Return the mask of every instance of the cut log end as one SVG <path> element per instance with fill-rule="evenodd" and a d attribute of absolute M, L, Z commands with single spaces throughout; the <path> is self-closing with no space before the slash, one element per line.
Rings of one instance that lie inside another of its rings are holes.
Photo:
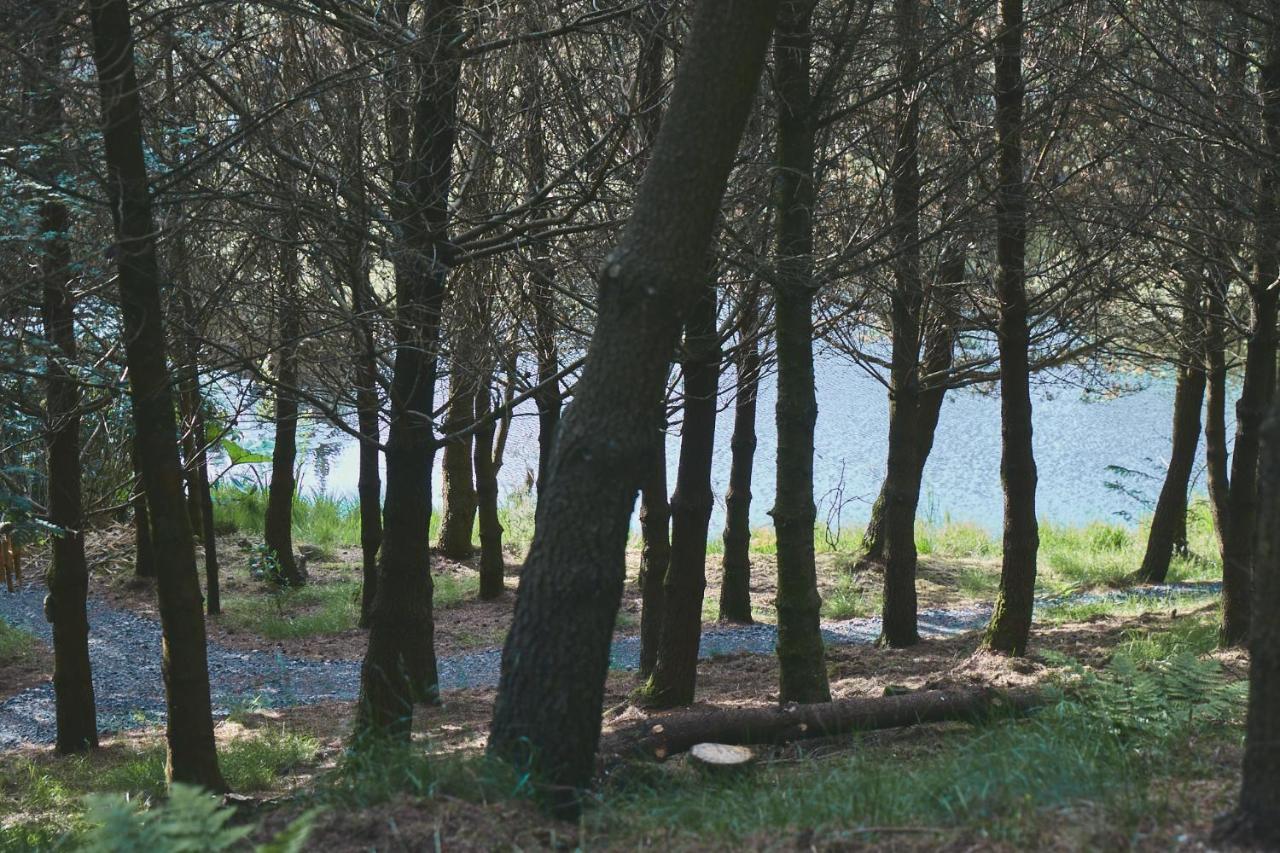
<path fill-rule="evenodd" d="M 755 757 L 754 752 L 748 747 L 715 743 L 697 743 L 689 751 L 691 759 L 697 764 L 709 768 L 721 769 L 742 767 L 751 764 Z"/>

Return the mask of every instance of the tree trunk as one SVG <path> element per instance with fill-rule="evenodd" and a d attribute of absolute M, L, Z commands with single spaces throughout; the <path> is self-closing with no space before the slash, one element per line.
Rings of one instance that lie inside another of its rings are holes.
<path fill-rule="evenodd" d="M 535 537 L 522 573 L 512 628 L 505 643 L 489 751 L 529 771 L 554 794 L 560 812 L 577 813 L 579 790 L 592 778 L 612 632 L 625 578 L 625 554 L 630 517 L 657 426 L 654 417 L 685 310 L 698 290 L 688 283 L 701 280 L 723 191 L 755 93 L 778 0 L 745 0 L 731 4 L 707 0 L 698 4 L 669 105 L 630 220 L 601 267 L 598 321 L 573 403 L 562 419 L 539 503 Z"/>
<path fill-rule="evenodd" d="M 1188 484 L 1196 461 L 1206 380 L 1203 358 L 1197 342 L 1196 328 L 1199 303 L 1199 288 L 1190 278 L 1184 288 L 1183 301 L 1183 320 L 1179 336 L 1184 340 L 1178 370 L 1174 399 L 1171 453 L 1166 475 L 1153 516 L 1145 554 L 1139 572 L 1140 579 L 1147 583 L 1164 583 L 1167 578 L 1171 559 L 1180 541 L 1185 549 Z"/>
<path fill-rule="evenodd" d="M 45 338 L 55 349 L 46 356 L 45 438 L 47 451 L 48 521 L 65 532 L 52 538 L 52 562 L 46 578 L 49 591 L 45 611 L 52 624 L 57 751 L 65 755 L 98 747 L 95 700 L 88 649 L 88 625 L 86 610 L 88 571 L 84 542 L 80 453 L 80 390 L 70 367 L 76 364 L 75 299 L 71 289 L 71 255 L 67 239 L 70 218 L 65 204 L 52 195 L 40 203 L 40 275 L 43 290 L 42 317 Z M 63 32 L 68 19 L 59 2 L 40 0 L 28 8 L 32 39 L 31 66 L 48 76 L 28 81 L 31 138 L 47 150 L 40 160 L 53 166 L 63 162 L 59 141 L 65 128 L 61 90 Z"/>
<path fill-rule="evenodd" d="M 1255 609 L 1250 640 L 1249 692 L 1241 791 L 1236 809 L 1215 823 L 1213 841 L 1263 849 L 1280 849 L 1280 620 L 1275 617 L 1280 611 L 1280 405 L 1274 405 L 1267 423 L 1261 428 L 1262 444 L 1258 486 L 1258 533 L 1254 555 L 1253 604 Z M 1268 69 L 1274 74 L 1276 57 L 1274 43 Z"/>
<path fill-rule="evenodd" d="M 1205 299 L 1205 358 L 1206 390 L 1204 435 L 1206 448 L 1206 478 L 1210 509 L 1213 518 L 1220 554 L 1225 547 L 1229 532 L 1229 455 L 1226 439 L 1226 418 L 1227 377 L 1225 339 L 1226 283 L 1215 279 L 1210 281 L 1215 285 Z"/>
<path fill-rule="evenodd" d="M 665 434 L 665 401 L 654 410 L 661 413 L 663 423 L 653 432 L 651 449 L 643 465 L 645 470 L 641 482 L 641 505 L 639 513 L 642 541 L 639 583 L 641 590 L 641 643 L 637 676 L 646 681 L 652 674 L 657 663 L 664 616 L 665 596 L 664 585 L 671 558 L 670 530 L 671 508 L 668 500 Z"/>
<path fill-rule="evenodd" d="M 752 284 L 743 294 L 739 322 L 734 425 L 731 440 L 731 465 L 729 483 L 725 498 L 726 519 L 723 537 L 724 547 L 719 615 L 719 621 L 749 624 L 753 621 L 750 596 L 751 568 L 750 553 L 751 527 L 750 523 L 751 485 L 756 445 L 756 417 L 760 367 L 759 334 L 759 294 Z"/>
<path fill-rule="evenodd" d="M 817 590 L 814 539 L 816 512 L 813 494 L 814 432 L 817 414 L 813 358 L 812 308 L 816 284 L 813 277 L 814 119 L 811 108 L 810 72 L 812 0 L 783 0 L 774 47 L 775 85 L 778 112 L 777 165 L 774 188 L 777 223 L 776 334 L 778 381 L 776 415 L 777 447 L 776 498 L 771 514 L 777 535 L 777 646 L 783 702 L 822 702 L 830 699 L 819 622 L 821 601 Z"/>
<path fill-rule="evenodd" d="M 920 116 L 919 67 L 920 0 L 894 0 L 895 34 L 899 44 L 897 110 L 899 122 L 891 174 L 894 221 L 895 285 L 891 295 L 892 348 L 890 394 L 890 424 L 884 496 L 885 563 L 881 645 L 904 647 L 919 642 L 917 620 L 915 518 L 919 490 L 912 488 L 917 460 L 920 379 L 919 375 L 923 289 L 920 272 L 919 217 L 921 190 L 918 150 Z"/>
<path fill-rule="evenodd" d="M 557 320 L 555 312 L 555 267 L 550 258 L 548 240 L 535 233 L 530 239 L 530 256 L 527 280 L 533 317 L 533 347 L 537 365 L 538 388 L 533 397 L 538 410 L 538 434 L 539 450 L 536 489 L 541 490 L 563 402 L 559 381 L 554 379 L 560 370 L 556 332 Z M 535 52 L 529 61 L 526 108 L 530 123 L 526 140 L 526 153 L 530 178 L 530 192 L 539 192 L 547 180 L 545 129 L 542 123 L 542 72 L 538 56 Z"/>
<path fill-rule="evenodd" d="M 490 417 L 492 413 L 492 372 L 477 387 L 475 399 L 475 417 L 481 425 L 474 433 L 474 462 L 481 550 L 479 577 L 479 597 L 483 600 L 491 600 L 500 597 L 505 590 L 502 539 L 503 531 L 498 512 L 498 469 L 494 451 L 496 424 Z"/>
<path fill-rule="evenodd" d="M 1031 689 L 1004 691 L 985 688 L 953 690 L 930 690 L 880 697 L 862 697 L 804 705 L 689 710 L 650 718 L 607 735 L 601 746 L 601 755 L 619 758 L 640 757 L 662 759 L 690 750 L 695 744 L 711 742 L 728 745 L 783 743 L 842 735 L 865 731 L 947 721 L 973 722 L 1001 712 L 1030 710 L 1051 702 L 1051 694 Z"/>
<path fill-rule="evenodd" d="M 1247 339 L 1242 390 L 1236 406 L 1236 435 L 1232 453 L 1228 505 L 1230 529 L 1223 548 L 1223 620 L 1220 639 L 1224 645 L 1241 645 L 1249 640 L 1252 605 L 1252 566 L 1258 495 L 1257 476 L 1261 425 L 1276 392 L 1277 312 L 1280 290 L 1275 284 L 1280 272 L 1280 155 L 1280 21 L 1268 23 L 1269 44 L 1260 79 L 1266 159 L 1261 165 L 1256 208 L 1255 262 L 1254 279 L 1250 288 L 1251 326 Z"/>
<path fill-rule="evenodd" d="M 995 39 L 996 127 L 998 139 L 996 208 L 997 260 L 996 286 L 1000 309 L 997 333 L 1000 359 L 1002 442 L 1001 477 L 1005 495 L 1002 573 L 994 611 L 983 643 L 990 649 L 1016 655 L 1025 654 L 1031 626 L 1039 539 L 1035 505 L 1037 474 L 1032 441 L 1032 404 L 1030 394 L 1028 303 L 1025 287 L 1025 264 L 1027 199 L 1023 174 L 1022 125 L 1024 91 L 1021 63 L 1023 24 L 1022 0 L 1001 0 L 999 29 Z"/>
<path fill-rule="evenodd" d="M 210 479 L 208 469 L 207 441 L 202 398 L 199 382 L 199 345 L 196 328 L 197 319 L 189 289 L 183 288 L 181 299 L 183 317 L 184 365 L 182 369 L 184 376 L 181 394 L 189 450 L 184 450 L 185 470 L 188 486 L 188 508 L 193 520 L 193 525 L 198 525 L 203 545 L 206 585 L 206 612 L 210 615 L 220 614 L 220 592 Z"/>
<path fill-rule="evenodd" d="M 704 290 L 695 303 L 687 320 L 683 354 L 684 396 L 681 449 L 676 486 L 671 499 L 672 530 L 670 563 L 663 585 L 663 619 L 657 664 L 645 691 L 645 702 L 653 708 L 690 704 L 694 698 L 706 578 L 705 573 L 708 527 L 714 500 L 711 484 L 711 471 L 714 446 L 720 354 L 717 324 L 717 293 L 714 275 L 709 272 Z"/>
<path fill-rule="evenodd" d="M 455 52 L 461 30 L 462 0 L 435 0 L 427 4 L 420 40 L 410 55 L 415 88 L 401 68 L 389 75 L 393 93 L 415 91 L 411 111 L 393 102 L 388 115 L 388 134 L 399 153 L 393 159 L 397 192 L 393 213 L 402 224 L 403 238 L 395 259 L 396 298 L 395 355 L 391 388 L 383 539 L 368 647 L 361 671 L 361 687 L 355 726 L 357 736 L 381 734 L 408 741 L 414 702 L 434 702 L 439 698 L 429 559 L 429 534 L 435 442 L 432 427 L 444 285 L 452 255 L 449 233 L 449 197 L 461 61 Z M 407 3 L 396 4 L 399 22 L 407 21 Z"/>
<path fill-rule="evenodd" d="M 135 577 L 151 579 L 156 578 L 156 561 L 150 533 L 150 515 L 147 509 L 147 499 L 142 477 L 139 443 L 139 439 L 135 434 L 130 443 L 132 462 L 136 479 L 130 486 L 132 493 L 130 501 L 133 511 L 133 517 L 135 541 L 135 556 L 134 567 Z"/>
<path fill-rule="evenodd" d="M 369 628 L 377 586 L 377 560 L 382 538 L 382 506 L 380 462 L 380 423 L 379 374 L 376 345 L 370 313 L 374 307 L 368 277 L 368 270 L 361 250 L 352 261 L 352 303 L 355 322 L 357 361 L 354 384 L 357 414 L 357 425 L 361 440 L 359 451 L 357 489 L 360 506 L 362 563 L 362 590 L 360 628 Z"/>
<path fill-rule="evenodd" d="M 443 505 L 438 536 L 438 549 L 453 560 L 465 560 L 473 555 L 472 537 L 477 513 L 477 491 L 473 479 L 472 433 L 468 433 L 464 438 L 449 442 L 443 449 L 442 473 L 443 477 Z M 446 435 L 463 430 L 473 423 L 477 384 L 471 374 L 475 370 L 468 347 L 462 341 L 474 333 L 464 316 L 466 311 L 460 305 L 454 315 L 459 325 L 455 337 L 455 353 L 450 374 L 450 399 L 447 418 L 442 428 Z"/>
<path fill-rule="evenodd" d="M 292 536 L 293 507 L 296 490 L 295 468 L 297 451 L 296 440 L 299 406 L 297 390 L 299 379 L 297 346 L 301 333 L 298 285 L 300 277 L 297 222 L 292 216 L 287 216 L 282 251 L 282 292 L 278 295 L 277 310 L 279 337 L 276 353 L 274 440 L 271 477 L 264 523 L 264 544 L 275 558 L 275 572 L 272 581 L 284 586 L 302 586 L 306 580 L 294 556 Z"/>
<path fill-rule="evenodd" d="M 115 247 L 131 398 L 138 442 L 146 450 L 139 457 L 150 513 L 151 537 L 156 556 L 158 598 L 165 652 L 161 665 L 168 699 L 166 778 L 219 791 L 227 789 L 218 767 L 213 731 L 204 624 L 192 535 L 184 503 L 171 380 L 165 356 L 165 338 L 150 193 L 144 158 L 140 108 L 127 0 L 90 0 L 89 7 L 102 107 L 107 181 L 117 240 Z"/>

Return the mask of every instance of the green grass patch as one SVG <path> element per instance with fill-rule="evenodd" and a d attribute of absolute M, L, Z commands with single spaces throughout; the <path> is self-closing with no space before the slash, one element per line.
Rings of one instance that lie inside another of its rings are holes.
<path fill-rule="evenodd" d="M 257 634 L 271 640 L 296 639 L 341 633 L 357 627 L 360 615 L 361 585 L 360 581 L 341 581 L 290 588 L 277 588 L 263 583 L 258 592 L 228 596 L 223 599 L 221 620 L 223 625 L 234 630 Z M 479 576 L 443 574 L 433 577 L 433 602 L 436 609 L 447 609 L 458 606 L 478 596 Z"/>
<path fill-rule="evenodd" d="M 1001 552 L 1000 543 L 981 526 L 967 522 L 958 522 L 947 520 L 939 524 L 921 520 L 916 523 L 916 546 L 918 554 L 943 558 L 973 558 L 998 556 Z"/>
<path fill-rule="evenodd" d="M 879 612 L 879 604 L 874 597 L 867 595 L 858 584 L 855 577 L 846 573 L 841 573 L 836 577 L 834 586 L 825 592 L 822 603 L 821 612 L 822 617 L 833 620 L 844 620 L 872 616 Z"/>

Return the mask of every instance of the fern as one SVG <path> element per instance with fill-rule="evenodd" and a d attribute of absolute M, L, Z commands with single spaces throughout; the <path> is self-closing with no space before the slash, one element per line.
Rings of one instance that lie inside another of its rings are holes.
<path fill-rule="evenodd" d="M 148 807 L 137 800 L 117 795 L 90 795 L 86 797 L 88 830 L 78 848 L 93 853 L 137 853 L 142 850 L 160 853 L 217 853 L 239 846 L 253 830 L 253 826 L 231 826 L 234 811 L 196 786 L 174 784 L 165 805 Z M 308 812 L 292 823 L 272 841 L 256 849 L 262 853 L 296 853 L 302 849 L 314 822 L 315 812 Z"/>

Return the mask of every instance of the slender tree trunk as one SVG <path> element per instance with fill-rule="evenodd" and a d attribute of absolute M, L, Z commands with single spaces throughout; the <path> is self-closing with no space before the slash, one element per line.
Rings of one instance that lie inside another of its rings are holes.
<path fill-rule="evenodd" d="M 889 448 L 884 493 L 885 574 L 880 644 L 902 648 L 919 642 L 917 619 L 915 521 L 918 490 L 912 488 L 918 453 L 919 375 L 923 289 L 920 270 L 919 217 L 921 190 L 918 150 L 920 116 L 919 67 L 920 0 L 894 0 L 895 33 L 899 44 L 897 111 L 899 123 L 891 173 L 894 216 L 895 286 L 891 296 L 892 340 Z"/>
<path fill-rule="evenodd" d="M 271 477 L 264 523 L 264 543 L 276 560 L 276 573 L 272 580 L 284 586 L 302 586 L 305 579 L 294 556 L 292 536 L 293 508 L 296 491 L 295 469 L 297 450 L 296 438 L 299 409 L 297 390 L 299 379 L 297 346 L 301 331 L 298 285 L 300 277 L 296 220 L 287 215 L 282 258 L 283 287 L 276 303 L 280 337 L 276 353 L 274 440 Z"/>
<path fill-rule="evenodd" d="M 666 443 L 667 410 L 666 381 L 662 392 L 654 402 L 659 428 L 654 437 L 652 452 L 646 463 L 648 467 L 641 480 L 641 502 L 640 517 L 642 549 L 638 580 L 641 591 L 641 644 L 637 677 L 645 681 L 651 677 L 657 664 L 665 616 L 665 582 L 671 559 L 671 507 L 668 499 Z M 641 152 L 636 167 L 644 169 L 653 150 L 662 119 L 662 85 L 666 50 L 664 30 L 669 3 L 665 0 L 648 0 L 643 10 L 633 18 L 640 45 L 640 59 L 637 70 L 637 98 L 640 114 L 635 125 L 637 147 Z"/>
<path fill-rule="evenodd" d="M 1229 456 L 1226 438 L 1226 418 L 1227 376 L 1225 344 L 1225 310 L 1226 284 L 1215 280 L 1212 292 L 1206 295 L 1205 310 L 1205 358 L 1206 390 L 1204 435 L 1206 448 L 1206 477 L 1210 508 L 1214 523 L 1220 555 L 1229 535 L 1230 508 L 1228 504 L 1230 488 L 1229 479 Z"/>
<path fill-rule="evenodd" d="M 185 288 L 180 295 L 183 318 L 184 363 L 181 396 L 186 427 L 185 473 L 188 485 L 188 503 L 189 515 L 194 505 L 193 525 L 198 525 L 203 545 L 206 585 L 206 612 L 210 615 L 220 614 L 220 592 L 212 499 L 207 456 L 207 441 L 202 398 L 199 382 L 199 345 L 196 330 L 197 318 L 189 290 Z"/>
<path fill-rule="evenodd" d="M 716 216 L 746 119 L 752 105 L 778 0 L 744 0 L 730 4 L 706 0 L 698 4 L 669 106 L 630 219 L 617 245 L 601 265 L 598 321 L 573 404 L 561 422 L 539 503 L 535 537 L 522 573 L 512 628 L 505 643 L 489 751 L 531 772 L 555 794 L 555 804 L 562 813 L 578 812 L 578 790 L 588 784 L 593 771 L 612 631 L 625 577 L 625 552 L 631 514 L 656 429 L 655 414 L 684 313 L 697 291 L 689 283 L 703 277 Z"/>
<path fill-rule="evenodd" d="M 443 484 L 443 506 L 438 537 L 438 549 L 454 561 L 470 558 L 473 552 L 472 536 L 475 525 L 477 509 L 477 489 L 473 481 L 472 450 L 472 433 L 444 446 L 442 466 Z M 448 416 L 442 428 L 446 435 L 465 429 L 473 423 L 476 387 L 471 349 L 463 340 L 475 333 L 465 316 L 467 309 L 459 305 L 454 315 L 459 327 L 455 336 L 455 350 L 450 376 L 450 398 Z"/>
<path fill-rule="evenodd" d="M 1188 485 L 1196 460 L 1206 382 L 1206 374 L 1196 333 L 1199 303 L 1199 288 L 1190 278 L 1184 288 L 1183 301 L 1183 319 L 1180 335 L 1184 341 L 1177 375 L 1173 413 L 1172 446 L 1166 476 L 1155 508 L 1143 561 L 1138 576 L 1146 583 L 1165 583 L 1171 560 L 1180 540 L 1185 548 Z"/>
<path fill-rule="evenodd" d="M 681 448 L 676 487 L 671 499 L 672 531 L 670 564 L 664 582 L 664 613 L 657 665 L 645 691 L 645 702 L 654 708 L 690 704 L 694 698 L 702 618 L 701 614 L 706 582 L 705 573 L 707 535 L 714 498 L 710 481 L 714 444 L 720 353 L 717 325 L 717 294 L 714 276 L 708 273 L 706 286 L 690 313 L 686 326 L 683 363 L 684 383 L 684 414 L 681 432 Z"/>
<path fill-rule="evenodd" d="M 460 68 L 456 50 L 461 30 L 462 0 L 434 0 L 427 4 L 420 38 L 411 55 L 413 77 L 418 80 L 411 111 L 393 104 L 388 116 L 388 134 L 405 156 L 394 158 L 396 184 L 408 195 L 397 198 L 394 211 L 405 235 L 396 259 L 396 347 L 391 388 L 383 542 L 368 647 L 361 671 L 361 687 L 355 727 L 358 735 L 381 734 L 408 741 L 414 703 L 438 700 L 438 672 L 435 654 L 431 580 L 429 568 L 429 531 L 432 498 L 431 477 L 435 446 L 432 423 L 444 285 L 452 255 L 449 239 L 449 196 Z M 394 92 L 410 91 L 406 75 L 397 71 L 391 76 Z M 396 4 L 400 22 L 407 20 L 407 4 Z"/>
<path fill-rule="evenodd" d="M 1016 655 L 1025 654 L 1031 626 L 1039 539 L 1035 505 L 1037 474 L 1032 441 L 1032 404 L 1030 394 L 1028 303 L 1025 287 L 1025 261 L 1027 202 L 1023 171 L 1022 132 L 1024 89 L 1021 62 L 1023 27 L 1022 0 L 1001 0 L 999 29 L 995 40 L 996 110 L 998 187 L 996 192 L 997 262 L 996 285 L 1000 308 L 997 334 L 1000 358 L 1002 441 L 1001 475 L 1005 496 L 1002 572 L 995 608 L 983 645 L 993 650 Z"/>
<path fill-rule="evenodd" d="M 664 584 L 671 558 L 670 530 L 671 508 L 668 500 L 665 428 L 665 424 L 653 431 L 651 448 L 643 464 L 639 518 L 641 527 L 642 545 L 639 581 L 642 596 L 638 677 L 646 681 L 652 674 L 657 662 L 664 618 L 665 600 Z M 665 415 L 665 403 L 655 409 Z"/>
<path fill-rule="evenodd" d="M 778 371 L 776 499 L 771 514 L 777 535 L 777 646 L 783 702 L 822 702 L 830 699 L 820 627 L 820 598 L 817 590 L 814 539 L 816 512 L 813 494 L 814 434 L 817 412 L 813 359 L 812 308 L 816 284 L 813 277 L 814 121 L 811 109 L 810 72 L 812 0 L 783 0 L 774 48 L 778 116 L 777 163 L 774 192 L 777 221 L 776 338 Z"/>
<path fill-rule="evenodd" d="M 743 293 L 739 322 L 734 425 L 731 440 L 731 465 L 729 483 L 725 498 L 726 519 L 723 537 L 724 547 L 719 615 L 719 621 L 747 624 L 753 622 L 750 594 L 751 572 L 750 550 L 751 530 L 750 521 L 751 485 L 756 444 L 756 417 L 760 367 L 759 334 L 759 295 L 753 284 Z"/>
<path fill-rule="evenodd" d="M 541 490 L 557 426 L 560 420 L 563 397 L 559 381 L 554 379 L 560 369 L 556 331 L 557 321 L 555 311 L 555 267 L 551 261 L 547 239 L 535 234 L 530 241 L 530 256 L 527 280 L 533 317 L 533 346 L 537 365 L 538 389 L 533 398 L 538 410 L 539 446 L 537 488 Z M 532 51 L 529 61 L 526 108 L 530 121 L 526 144 L 531 193 L 539 191 L 547 179 L 545 131 L 542 122 L 542 73 L 539 55 Z"/>
<path fill-rule="evenodd" d="M 70 367 L 76 364 L 75 299 L 71 289 L 71 255 L 67 239 L 70 217 L 65 204 L 52 195 L 40 203 L 42 310 L 44 337 L 56 348 L 46 356 L 45 438 L 47 451 L 48 521 L 64 532 L 52 538 L 52 562 L 46 579 L 49 590 L 45 611 L 53 626 L 56 750 L 64 755 L 98 747 L 95 700 L 88 649 L 88 624 L 86 612 L 88 569 L 84 546 L 80 450 L 80 389 Z M 59 143 L 65 126 L 61 86 L 63 38 L 67 17 L 56 0 L 38 0 L 26 10 L 31 31 L 32 66 L 48 76 L 27 82 L 32 139 L 47 150 L 41 160 L 52 165 L 63 162 Z"/>
<path fill-rule="evenodd" d="M 377 559 L 382 537 L 381 477 L 379 468 L 380 412 L 378 365 L 376 347 L 370 313 L 374 308 L 362 246 L 352 264 L 352 303 L 354 315 L 357 358 L 355 385 L 357 424 L 361 439 L 359 452 L 357 489 L 360 506 L 362 563 L 362 592 L 360 626 L 368 629 L 377 587 Z"/>
<path fill-rule="evenodd" d="M 151 579 L 156 577 L 156 561 L 150 533 L 150 515 L 147 508 L 146 492 L 142 477 L 142 464 L 140 458 L 139 438 L 135 435 L 130 443 L 133 468 L 137 478 L 130 486 L 133 493 L 130 501 L 133 511 L 133 518 L 135 541 L 135 552 L 134 571 L 136 577 Z"/>
<path fill-rule="evenodd" d="M 1249 694 L 1241 791 L 1236 810 L 1216 821 L 1212 840 L 1261 849 L 1280 849 L 1280 620 L 1275 617 L 1280 611 L 1280 405 L 1273 405 L 1269 419 L 1261 430 L 1262 451 L 1259 473 L 1258 532 L 1254 557 L 1253 597 L 1254 615 L 1250 640 Z"/>
<path fill-rule="evenodd" d="M 494 451 L 496 424 L 490 417 L 492 413 L 492 391 L 493 377 L 491 371 L 478 385 L 475 398 L 475 417 L 481 425 L 474 433 L 474 462 L 481 550 L 479 577 L 479 597 L 483 600 L 491 600 L 500 597 L 504 591 L 504 562 L 502 544 L 503 529 L 498 512 L 498 469 Z"/>
<path fill-rule="evenodd" d="M 107 181 L 117 240 L 115 247 L 131 396 L 138 443 L 147 450 L 139 456 L 150 510 L 151 536 L 156 556 L 159 606 L 165 651 L 162 664 L 168 706 L 166 775 L 170 781 L 197 784 L 218 792 L 227 788 L 218 767 L 213 731 L 204 624 L 190 523 L 184 505 L 171 380 L 165 355 L 165 339 L 150 194 L 144 158 L 140 107 L 127 0 L 89 0 L 93 50 L 101 94 Z"/>

